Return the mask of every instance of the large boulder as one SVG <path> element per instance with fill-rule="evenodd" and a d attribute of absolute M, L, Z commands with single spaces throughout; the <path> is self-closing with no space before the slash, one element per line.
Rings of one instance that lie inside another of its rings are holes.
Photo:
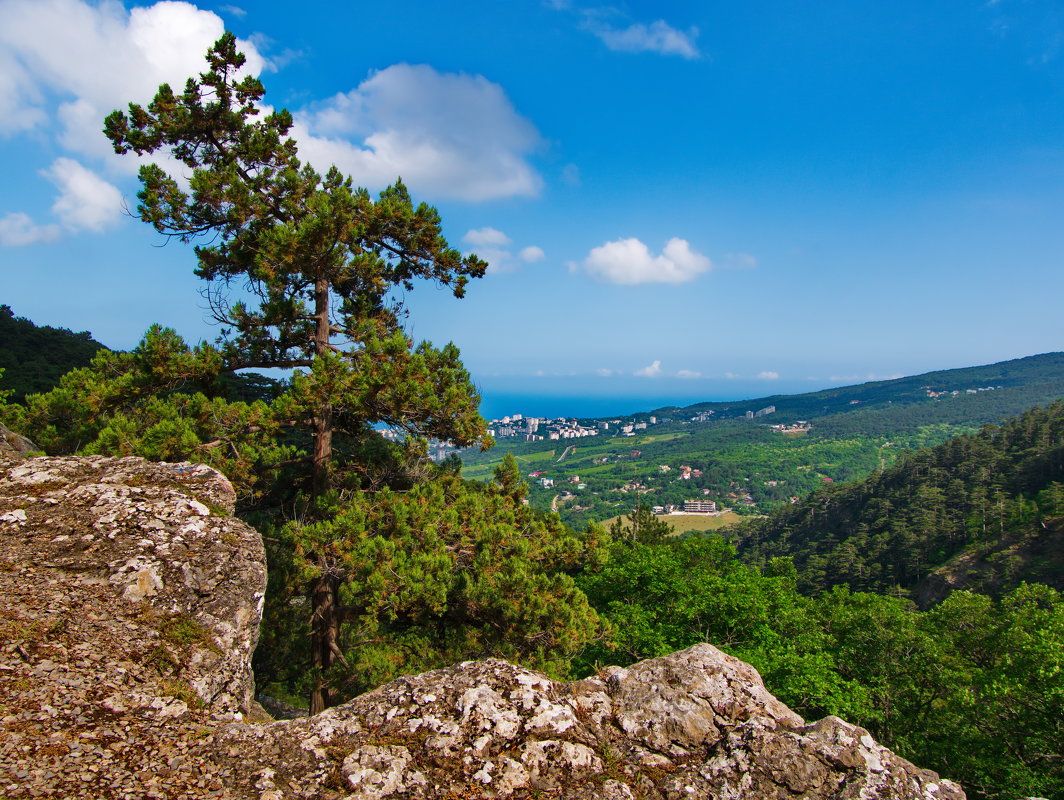
<path fill-rule="evenodd" d="M 184 464 L 150 464 L 139 459 L 69 458 L 14 460 L 0 454 L 0 797 L 329 799 L 438 798 L 558 798 L 608 800 L 695 798 L 840 798 L 951 800 L 965 797 L 959 787 L 894 755 L 859 728 L 832 717 L 809 725 L 766 691 L 755 669 L 707 644 L 568 684 L 498 660 L 473 662 L 398 680 L 315 717 L 277 722 L 254 716 L 249 658 L 255 643 L 265 582 L 262 544 L 256 532 L 229 516 L 235 499 L 229 482 L 209 468 Z"/>
<path fill-rule="evenodd" d="M 236 498 L 231 484 L 217 472 L 202 465 L 150 463 L 138 458 L 71 457 L 18 459 L 0 454 L 0 797 L 69 797 L 102 798 L 200 797 L 223 788 L 202 757 L 190 755 L 217 726 L 242 718 L 250 709 L 254 692 L 250 660 L 257 638 L 265 587 L 264 549 L 259 533 L 230 515 Z"/>
<path fill-rule="evenodd" d="M 820 798 L 952 800 L 965 797 L 959 786 L 896 756 L 861 729 L 832 716 L 810 725 L 766 691 L 755 669 L 705 643 L 666 657 L 647 660 L 626 669 L 609 668 L 597 677 L 566 684 L 498 660 L 471 662 L 393 682 L 336 708 L 303 720 L 229 727 L 217 735 L 214 757 L 227 767 L 258 760 L 257 768 L 242 775 L 242 787 L 249 797 L 258 789 L 262 800 L 289 798 L 569 798 L 573 800 Z"/>

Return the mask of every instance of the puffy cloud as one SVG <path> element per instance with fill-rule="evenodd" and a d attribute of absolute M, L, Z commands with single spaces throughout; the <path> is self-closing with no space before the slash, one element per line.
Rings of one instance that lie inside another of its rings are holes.
<path fill-rule="evenodd" d="M 543 141 L 532 123 L 518 114 L 501 87 L 482 76 L 439 72 L 429 66 L 403 63 L 375 72 L 354 90 L 336 96 L 299 115 L 294 131 L 304 157 L 321 170 L 334 164 L 352 175 L 358 184 L 374 188 L 384 187 L 400 177 L 417 192 L 475 202 L 503 197 L 539 194 L 543 180 L 526 159 Z"/>
<path fill-rule="evenodd" d="M 23 246 L 36 243 L 55 241 L 61 237 L 61 230 L 58 225 L 47 225 L 41 226 L 34 223 L 31 217 L 24 213 L 16 212 L 0 217 L 0 246 L 11 247 Z"/>
<path fill-rule="evenodd" d="M 71 232 L 83 231 L 102 232 L 120 222 L 124 207 L 122 195 L 116 187 L 73 159 L 62 157 L 55 160 L 49 168 L 41 171 L 42 175 L 52 182 L 59 191 L 51 209 L 62 224 L 37 225 L 28 214 L 18 212 L 8 214 L 0 219 L 0 246 L 17 246 L 54 241 L 61 238 L 63 228 Z"/>
<path fill-rule="evenodd" d="M 529 246 L 522 249 L 518 254 L 521 259 L 527 263 L 533 263 L 541 260 L 545 258 L 545 253 L 542 248 L 535 246 Z"/>
<path fill-rule="evenodd" d="M 702 372 L 685 369 L 681 369 L 676 373 L 676 377 L 683 379 L 694 379 L 702 377 Z"/>
<path fill-rule="evenodd" d="M 487 261 L 491 273 L 514 272 L 518 266 L 514 255 L 508 247 L 513 241 L 503 232 L 490 226 L 478 229 L 471 229 L 463 237 L 463 241 L 472 246 L 470 252 Z M 517 257 L 526 263 L 533 263 L 546 257 L 544 251 L 536 246 L 528 246 L 520 250 Z"/>
<path fill-rule="evenodd" d="M 610 50 L 629 52 L 652 52 L 664 55 L 673 55 L 688 59 L 697 59 L 701 55 L 694 42 L 698 35 L 698 29 L 693 27 L 686 32 L 674 28 L 662 19 L 649 24 L 635 23 L 623 28 L 617 28 L 598 22 L 589 22 L 588 27 Z"/>
<path fill-rule="evenodd" d="M 124 209 L 122 195 L 117 188 L 77 162 L 68 158 L 58 158 L 43 174 L 56 185 L 60 192 L 52 208 L 65 227 L 71 231 L 85 230 L 100 232 L 118 223 Z"/>
<path fill-rule="evenodd" d="M 592 249 L 581 265 L 589 274 L 603 282 L 627 285 L 650 283 L 676 284 L 690 281 L 712 267 L 708 258 L 692 250 L 687 240 L 673 238 L 668 241 L 660 255 L 654 256 L 643 242 L 635 238 L 629 238 L 609 242 Z"/>
<path fill-rule="evenodd" d="M 607 368 L 598 368 L 596 371 L 596 375 L 603 377 L 609 377 L 615 374 L 615 371 Z"/>
<path fill-rule="evenodd" d="M 111 148 L 100 131 L 104 115 L 132 101 L 149 102 L 160 83 L 169 82 L 180 88 L 186 78 L 204 70 L 203 54 L 225 29 L 220 17 L 186 2 L 168 0 L 126 11 L 120 2 L 88 3 L 83 0 L 5 0 L 0 6 L 0 75 L 0 108 L 15 113 L 16 126 L 26 127 L 27 119 L 37 124 L 55 112 L 63 128 L 59 141 L 74 152 L 104 156 Z M 250 42 L 240 42 L 248 60 L 246 69 L 255 75 L 261 70 L 265 61 Z M 7 70 L 11 63 L 18 65 L 12 73 Z"/>
<path fill-rule="evenodd" d="M 757 378 L 761 380 L 775 380 L 780 377 L 778 372 L 774 371 L 762 371 L 758 373 Z"/>
<path fill-rule="evenodd" d="M 39 106 L 41 98 L 34 81 L 11 54 L 0 48 L 0 134 L 9 134 L 34 128 L 45 122 L 47 116 Z"/>
<path fill-rule="evenodd" d="M 633 374 L 639 377 L 645 377 L 650 378 L 659 377 L 662 373 L 660 360 L 654 360 L 651 364 L 643 368 L 636 370 Z"/>
<path fill-rule="evenodd" d="M 511 243 L 511 239 L 504 233 L 496 229 L 489 227 L 485 227 L 480 229 L 473 229 L 468 231 L 464 236 L 462 240 L 474 246 L 504 246 Z"/>

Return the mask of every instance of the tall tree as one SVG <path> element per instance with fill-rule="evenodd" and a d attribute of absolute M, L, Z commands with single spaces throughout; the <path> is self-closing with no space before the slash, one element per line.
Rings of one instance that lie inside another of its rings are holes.
<path fill-rule="evenodd" d="M 344 368 L 365 366 L 359 354 L 370 348 L 394 355 L 404 311 L 392 293 L 398 288 L 410 290 L 419 278 L 450 287 L 456 297 L 463 297 L 468 279 L 482 276 L 487 265 L 474 256 L 464 257 L 443 239 L 436 210 L 424 204 L 415 207 L 401 181 L 383 191 L 376 201 L 333 166 L 323 176 L 298 159 L 296 142 L 288 136 L 293 118 L 285 109 L 266 113 L 261 103 L 265 91 L 260 81 L 241 72 L 245 60 L 232 33 L 227 33 L 207 52 L 208 71 L 188 81 L 180 96 L 164 83 L 148 107 L 130 103 L 128 113 L 115 111 L 105 120 L 105 132 L 117 153 L 167 153 L 193 171 L 187 189 L 155 162 L 140 167 L 139 216 L 161 233 L 188 242 L 199 239 L 197 274 L 209 282 L 206 294 L 216 319 L 228 329 L 221 343 L 226 369 L 277 367 L 311 368 L 315 403 L 308 410 L 313 431 L 313 487 L 318 495 L 327 489 L 338 412 Z M 475 394 L 459 377 L 452 390 L 465 392 L 470 402 L 442 417 L 395 408 L 376 409 L 378 414 L 420 432 L 470 443 L 485 433 L 477 422 Z M 245 287 L 252 304 L 229 293 L 235 284 Z"/>
<path fill-rule="evenodd" d="M 335 433 L 346 432 L 365 440 L 370 423 L 387 422 L 419 438 L 436 437 L 467 446 L 486 437 L 485 423 L 477 412 L 479 398 L 452 344 L 439 350 L 424 342 L 415 348 L 402 328 L 405 312 L 395 291 L 412 289 L 419 278 L 447 287 L 460 299 L 469 280 L 483 275 L 487 264 L 447 246 L 436 210 L 424 204 L 415 207 L 401 181 L 383 191 L 376 200 L 333 166 L 323 175 L 299 160 L 289 112 L 264 109 L 262 82 L 242 71 L 245 60 L 232 33 L 226 33 L 207 53 L 208 71 L 188 80 L 181 95 L 163 84 L 148 107 L 130 103 L 127 113 L 115 111 L 105 120 L 105 131 L 117 153 L 168 154 L 192 171 L 187 186 L 153 162 L 140 168 L 139 216 L 162 234 L 188 242 L 197 241 L 198 275 L 209 282 L 205 293 L 216 320 L 225 327 L 219 345 L 225 371 L 254 367 L 304 368 L 279 407 L 311 434 L 310 495 L 322 499 L 332 490 L 364 489 L 366 472 L 345 457 L 345 470 L 337 470 Z M 311 698 L 312 711 L 320 711 L 329 701 L 324 676 L 340 654 L 336 644 L 341 604 L 337 593 L 343 581 L 324 545 L 306 551 L 307 562 L 317 565 L 311 587 L 313 663 L 320 678 Z"/>

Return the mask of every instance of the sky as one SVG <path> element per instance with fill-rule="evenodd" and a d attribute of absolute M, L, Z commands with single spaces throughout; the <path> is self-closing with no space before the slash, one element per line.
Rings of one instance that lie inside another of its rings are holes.
<path fill-rule="evenodd" d="M 455 342 L 484 396 L 548 395 L 599 400 L 613 414 L 620 399 L 640 404 L 767 396 L 990 362 L 1064 349 L 1064 6 L 1057 0 L 933 0 L 929 2 L 598 2 L 574 0 L 327 2 L 146 3 L 76 0 L 0 0 L 0 302 L 36 322 L 89 331 L 110 348 L 130 348 L 157 321 L 193 341 L 213 339 L 190 247 L 166 242 L 129 212 L 136 207 L 138 158 L 114 154 L 100 131 L 105 114 L 203 70 L 205 49 L 227 28 L 235 33 L 266 90 L 265 103 L 292 110 L 301 156 L 323 171 L 333 163 L 375 192 L 401 176 L 414 198 L 437 206 L 450 244 L 486 258 L 492 266 L 461 301 L 427 283 L 406 295 L 413 338 Z"/>

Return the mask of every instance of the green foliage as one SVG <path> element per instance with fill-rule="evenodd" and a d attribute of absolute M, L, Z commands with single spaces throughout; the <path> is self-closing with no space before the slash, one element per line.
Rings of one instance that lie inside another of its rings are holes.
<path fill-rule="evenodd" d="M 613 539 L 647 544 L 661 541 L 672 533 L 672 528 L 668 522 L 655 515 L 647 503 L 641 503 L 626 518 L 620 517 L 610 526 L 610 534 Z"/>
<path fill-rule="evenodd" d="M 889 592 L 894 586 L 912 588 L 934 568 L 965 549 L 998 543 L 1011 535 L 1029 531 L 1029 536 L 1043 536 L 1050 527 L 1051 517 L 1060 511 L 1060 490 L 1055 485 L 1064 480 L 1064 403 L 1058 402 L 1045 408 L 1032 410 L 1000 426 L 985 426 L 978 434 L 956 437 L 934 448 L 908 454 L 891 467 L 855 483 L 822 488 L 797 505 L 782 508 L 766 520 L 755 522 L 737 532 L 741 556 L 758 565 L 775 556 L 793 556 L 803 590 L 815 591 L 837 583 L 854 588 Z M 1022 574 L 1003 575 L 998 590 L 1015 586 Z M 1064 580 L 1064 574 L 1043 574 L 1039 577 L 1055 582 Z"/>
<path fill-rule="evenodd" d="M 11 401 L 21 403 L 28 394 L 46 391 L 53 387 L 62 375 L 72 369 L 88 365 L 94 354 L 104 346 L 93 340 L 88 332 L 74 333 L 67 329 L 36 325 L 28 319 L 15 316 L 10 306 L 0 304 L 0 402 L 6 393 Z"/>
<path fill-rule="evenodd" d="M 569 574 L 600 560 L 605 538 L 600 527 L 577 536 L 554 517 L 539 515 L 504 492 L 465 483 L 447 474 L 403 492 L 357 493 L 337 503 L 327 518 L 312 523 L 289 523 L 280 533 L 285 551 L 293 554 L 290 569 L 301 571 L 296 585 L 334 580 L 342 625 L 336 642 L 341 654 L 326 675 L 338 698 L 352 695 L 403 674 L 439 667 L 466 658 L 502 657 L 532 665 L 558 677 L 568 674 L 569 662 L 599 630 L 598 618 Z M 284 596 L 273 598 L 284 606 Z"/>
<path fill-rule="evenodd" d="M 733 547 L 717 536 L 661 540 L 653 544 L 615 542 L 605 567 L 580 575 L 579 584 L 614 631 L 609 641 L 595 644 L 585 652 L 580 663 L 585 670 L 609 663 L 627 664 L 640 659 L 664 655 L 706 640 L 757 667 L 773 692 L 807 714 L 844 713 L 849 718 L 867 715 L 867 694 L 860 682 L 843 676 L 837 671 L 827 636 L 818 619 L 812 602 L 797 593 L 789 576 L 766 577 L 737 561 Z"/>
<path fill-rule="evenodd" d="M 264 402 L 231 402 L 216 394 L 223 388 L 214 381 L 221 361 L 216 350 L 204 344 L 192 349 L 172 330 L 153 326 L 133 351 L 124 353 L 100 350 L 89 367 L 76 369 L 61 378 L 58 386 L 47 393 L 29 396 L 24 406 L 7 406 L 3 412 L 8 421 L 50 454 L 82 453 L 116 455 L 137 455 L 154 460 L 204 462 L 221 470 L 229 476 L 244 502 L 249 502 L 266 492 L 266 484 L 278 478 L 277 467 L 293 457 L 296 448 L 279 440 L 281 427 L 274 408 Z"/>
<path fill-rule="evenodd" d="M 920 612 L 902 598 L 852 592 L 841 586 L 812 598 L 796 592 L 794 567 L 785 559 L 775 558 L 764 575 L 737 561 L 731 547 L 718 537 L 690 538 L 647 544 L 615 542 L 605 567 L 586 570 L 577 580 L 612 631 L 609 640 L 594 642 L 579 660 L 580 669 L 589 672 L 606 663 L 626 664 L 707 640 L 757 667 L 771 692 L 809 719 L 835 714 L 869 729 L 876 738 L 917 763 L 963 783 L 972 797 L 1015 798 L 1032 795 L 1064 797 L 1064 725 L 1064 598 L 1048 587 L 1023 585 L 1000 600 L 958 591 L 931 612 Z"/>

